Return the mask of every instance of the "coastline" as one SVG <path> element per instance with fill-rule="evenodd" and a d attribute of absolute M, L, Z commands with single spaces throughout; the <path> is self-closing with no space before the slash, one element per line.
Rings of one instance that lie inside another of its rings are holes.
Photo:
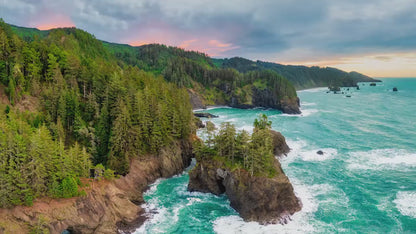
<path fill-rule="evenodd" d="M 86 196 L 63 199 L 57 199 L 45 198 L 37 200 L 32 207 L 18 206 L 8 209 L 0 209 L 0 233 L 29 233 L 34 230 L 43 230 L 48 231 L 53 234 L 59 234 L 66 230 L 75 233 L 130 233 L 142 225 L 147 218 L 145 211 L 140 205 L 144 203 L 143 194 L 148 188 L 148 186 L 160 178 L 168 178 L 180 173 L 190 165 L 192 154 L 192 147 L 190 139 L 175 142 L 171 145 L 166 147 L 156 156 L 149 155 L 144 159 L 135 158 L 131 160 L 130 171 L 126 176 L 110 181 L 94 181 L 87 190 Z"/>

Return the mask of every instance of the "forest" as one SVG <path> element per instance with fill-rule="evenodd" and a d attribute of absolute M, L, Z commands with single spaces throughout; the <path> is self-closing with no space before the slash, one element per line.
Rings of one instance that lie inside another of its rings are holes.
<path fill-rule="evenodd" d="M 296 89 L 303 89 L 319 87 L 328 87 L 332 86 L 341 87 L 353 87 L 357 86 L 357 82 L 373 82 L 377 80 L 356 72 L 346 72 L 335 68 L 314 66 L 310 67 L 304 66 L 284 65 L 275 63 L 260 61 L 253 61 L 239 57 L 235 57 L 228 59 L 214 59 L 215 64 L 223 68 L 232 68 L 244 73 L 265 70 L 271 70 L 285 77 L 294 85 Z"/>
<path fill-rule="evenodd" d="M 219 129 L 216 129 L 213 123 L 208 121 L 204 131 L 205 141 L 196 141 L 194 148 L 196 158 L 198 162 L 209 160 L 215 160 L 223 163 L 223 165 L 232 171 L 242 169 L 250 173 L 251 176 L 259 176 L 272 177 L 276 175 L 276 170 L 273 164 L 274 160 L 273 147 L 273 142 L 271 132 L 271 126 L 272 122 L 268 120 L 266 115 L 262 114 L 254 121 L 253 128 L 253 133 L 250 135 L 246 130 L 237 131 L 234 125 L 227 122 L 222 123 Z"/>
<path fill-rule="evenodd" d="M 248 72 L 242 72 L 230 67 L 218 67 L 208 55 L 194 51 L 186 51 L 179 48 L 156 44 L 145 45 L 138 47 L 133 47 L 126 45 L 104 43 L 111 53 L 118 58 L 128 64 L 136 65 L 155 74 L 162 74 L 167 81 L 177 84 L 180 87 L 184 87 L 194 90 L 203 97 L 206 105 L 224 105 L 237 106 L 246 105 L 261 106 L 271 108 L 279 108 L 279 106 L 268 105 L 261 102 L 255 103 L 256 95 L 266 90 L 273 95 L 269 98 L 279 101 L 296 102 L 297 95 L 294 87 L 291 82 L 276 72 L 269 69 L 255 70 Z"/>
<path fill-rule="evenodd" d="M 48 35 L 38 34 L 21 37 L 7 24 L 0 20 L 0 192 L 0 207 L 9 207 L 22 204 L 31 205 L 34 199 L 45 196 L 56 197 L 69 197 L 82 195 L 80 178 L 89 176 L 91 167 L 106 168 L 106 174 L 126 175 L 129 169 L 129 162 L 132 157 L 145 157 L 149 154 L 157 155 L 160 149 L 178 139 L 187 139 L 193 130 L 193 117 L 187 89 L 165 81 L 163 77 L 127 64 L 117 59 L 104 47 L 103 43 L 87 32 L 73 28 L 56 29 L 48 31 Z"/>

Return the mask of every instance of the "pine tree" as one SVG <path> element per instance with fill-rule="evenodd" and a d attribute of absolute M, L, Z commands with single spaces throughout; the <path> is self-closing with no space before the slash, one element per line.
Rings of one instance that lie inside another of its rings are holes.
<path fill-rule="evenodd" d="M 120 174 L 126 174 L 129 169 L 129 157 L 133 156 L 130 147 L 132 146 L 129 144 L 134 142 L 130 133 L 132 127 L 131 122 L 130 115 L 123 101 L 119 101 L 120 105 L 120 111 L 115 120 L 113 127 L 111 131 L 111 137 L 110 141 L 111 143 L 111 147 L 108 162 L 108 166 L 115 171 Z"/>
<path fill-rule="evenodd" d="M 236 133 L 235 126 L 229 123 L 229 122 L 225 122 L 221 124 L 221 127 L 218 134 L 215 138 L 216 149 L 217 149 L 219 156 L 226 157 L 233 165 L 234 163 L 234 159 L 236 151 L 236 141 L 235 137 Z"/>

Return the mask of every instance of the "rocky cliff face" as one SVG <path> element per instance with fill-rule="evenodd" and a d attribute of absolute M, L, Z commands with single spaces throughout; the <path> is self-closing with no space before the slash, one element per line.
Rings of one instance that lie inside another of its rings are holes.
<path fill-rule="evenodd" d="M 282 99 L 276 96 L 277 95 L 268 89 L 260 90 L 253 87 L 252 92 L 253 90 L 252 97 L 252 104 L 241 104 L 237 98 L 233 97 L 228 105 L 235 108 L 246 109 L 254 108 L 256 107 L 271 108 L 279 110 L 287 114 L 301 114 L 300 107 L 300 101 L 298 97 L 295 97 L 291 99 L 287 98 Z"/>
<path fill-rule="evenodd" d="M 291 215 L 300 210 L 302 205 L 299 199 L 295 196 L 292 185 L 287 177 L 284 173 L 278 160 L 276 158 L 273 163 L 278 174 L 272 178 L 253 176 L 243 169 L 231 171 L 220 162 L 213 160 L 207 160 L 198 162 L 194 169 L 189 172 L 190 179 L 188 189 L 192 191 L 209 192 L 218 195 L 225 193 L 229 199 L 231 205 L 240 215 L 246 221 L 256 221 L 262 224 L 275 223 L 285 223 L 289 220 Z M 279 133 L 273 131 L 273 140 L 275 148 L 275 153 L 282 155 L 287 153 L 289 149 L 287 146 L 283 136 Z"/>
<path fill-rule="evenodd" d="M 291 99 L 287 98 L 281 98 L 277 97 L 275 93 L 271 92 L 271 90 L 269 89 L 260 90 L 256 88 L 253 88 L 253 94 L 252 101 L 254 106 L 269 108 L 272 108 L 280 110 L 284 113 L 291 114 L 300 114 L 301 112 L 299 108 L 299 98 L 295 97 Z"/>
<path fill-rule="evenodd" d="M 35 228 L 47 230 L 51 233 L 60 233 L 64 230 L 68 230 L 74 233 L 116 233 L 121 230 L 128 232 L 139 226 L 146 219 L 141 215 L 145 212 L 139 205 L 144 202 L 142 194 L 150 183 L 161 177 L 169 177 L 181 172 L 189 165 L 192 155 L 191 143 L 188 141 L 182 141 L 174 144 L 162 150 L 158 156 L 150 157 L 145 160 L 133 159 L 131 162 L 130 173 L 123 177 L 112 181 L 99 181 L 91 183 L 86 196 L 76 198 L 55 200 L 53 199 L 43 199 L 37 202 L 31 207 L 27 207 L 19 206 L 12 209 L 0 209 L 0 233 L 27 233 Z"/>
<path fill-rule="evenodd" d="M 276 176 L 271 178 L 252 176 L 245 170 L 236 170 L 232 172 L 221 165 L 211 161 L 198 162 L 196 166 L 190 173 L 190 179 L 188 189 L 192 191 L 209 192 L 218 195 L 225 193 L 230 200 L 230 204 L 240 215 L 246 221 L 256 221 L 262 224 L 277 223 L 286 223 L 290 220 L 290 216 L 301 209 L 301 202 L 295 195 L 291 184 L 289 180 L 282 170 L 279 161 L 275 160 L 275 166 L 278 172 Z"/>
<path fill-rule="evenodd" d="M 203 102 L 203 100 L 200 96 L 199 94 L 194 91 L 190 89 L 188 89 L 188 92 L 190 97 L 190 101 L 193 109 L 205 109 L 206 107 Z"/>
<path fill-rule="evenodd" d="M 273 130 L 269 131 L 271 132 L 273 143 L 273 151 L 274 155 L 280 157 L 284 155 L 287 155 L 290 151 L 290 149 L 286 142 L 285 137 L 279 132 Z"/>

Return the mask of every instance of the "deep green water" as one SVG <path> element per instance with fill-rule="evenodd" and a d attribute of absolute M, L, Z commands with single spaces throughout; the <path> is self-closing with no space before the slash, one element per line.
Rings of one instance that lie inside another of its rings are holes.
<path fill-rule="evenodd" d="M 293 184 L 297 196 L 302 200 L 303 208 L 301 212 L 295 214 L 289 224 L 261 226 L 253 222 L 245 223 L 230 206 L 226 196 L 218 197 L 208 194 L 186 192 L 188 177 L 187 172 L 169 179 L 158 180 L 145 195 L 146 209 L 153 213 L 150 218 L 136 233 L 288 233 L 329 233 L 336 232 L 359 233 L 416 233 L 416 79 L 383 79 L 383 83 L 375 87 L 361 86 L 361 90 L 351 91 L 351 99 L 343 95 L 327 94 L 324 89 L 315 89 L 298 92 L 301 102 L 303 115 L 297 116 L 289 116 L 273 110 L 242 110 L 227 108 L 212 109 L 208 111 L 221 117 L 212 121 L 218 126 L 223 121 L 231 122 L 241 129 L 251 130 L 253 121 L 259 113 L 266 113 L 273 122 L 273 129 L 280 131 L 285 135 L 292 150 L 288 157 L 281 160 L 283 168 Z M 326 153 L 322 156 L 316 154 L 316 150 L 322 150 Z M 399 92 L 390 91 L 395 85 Z"/>

